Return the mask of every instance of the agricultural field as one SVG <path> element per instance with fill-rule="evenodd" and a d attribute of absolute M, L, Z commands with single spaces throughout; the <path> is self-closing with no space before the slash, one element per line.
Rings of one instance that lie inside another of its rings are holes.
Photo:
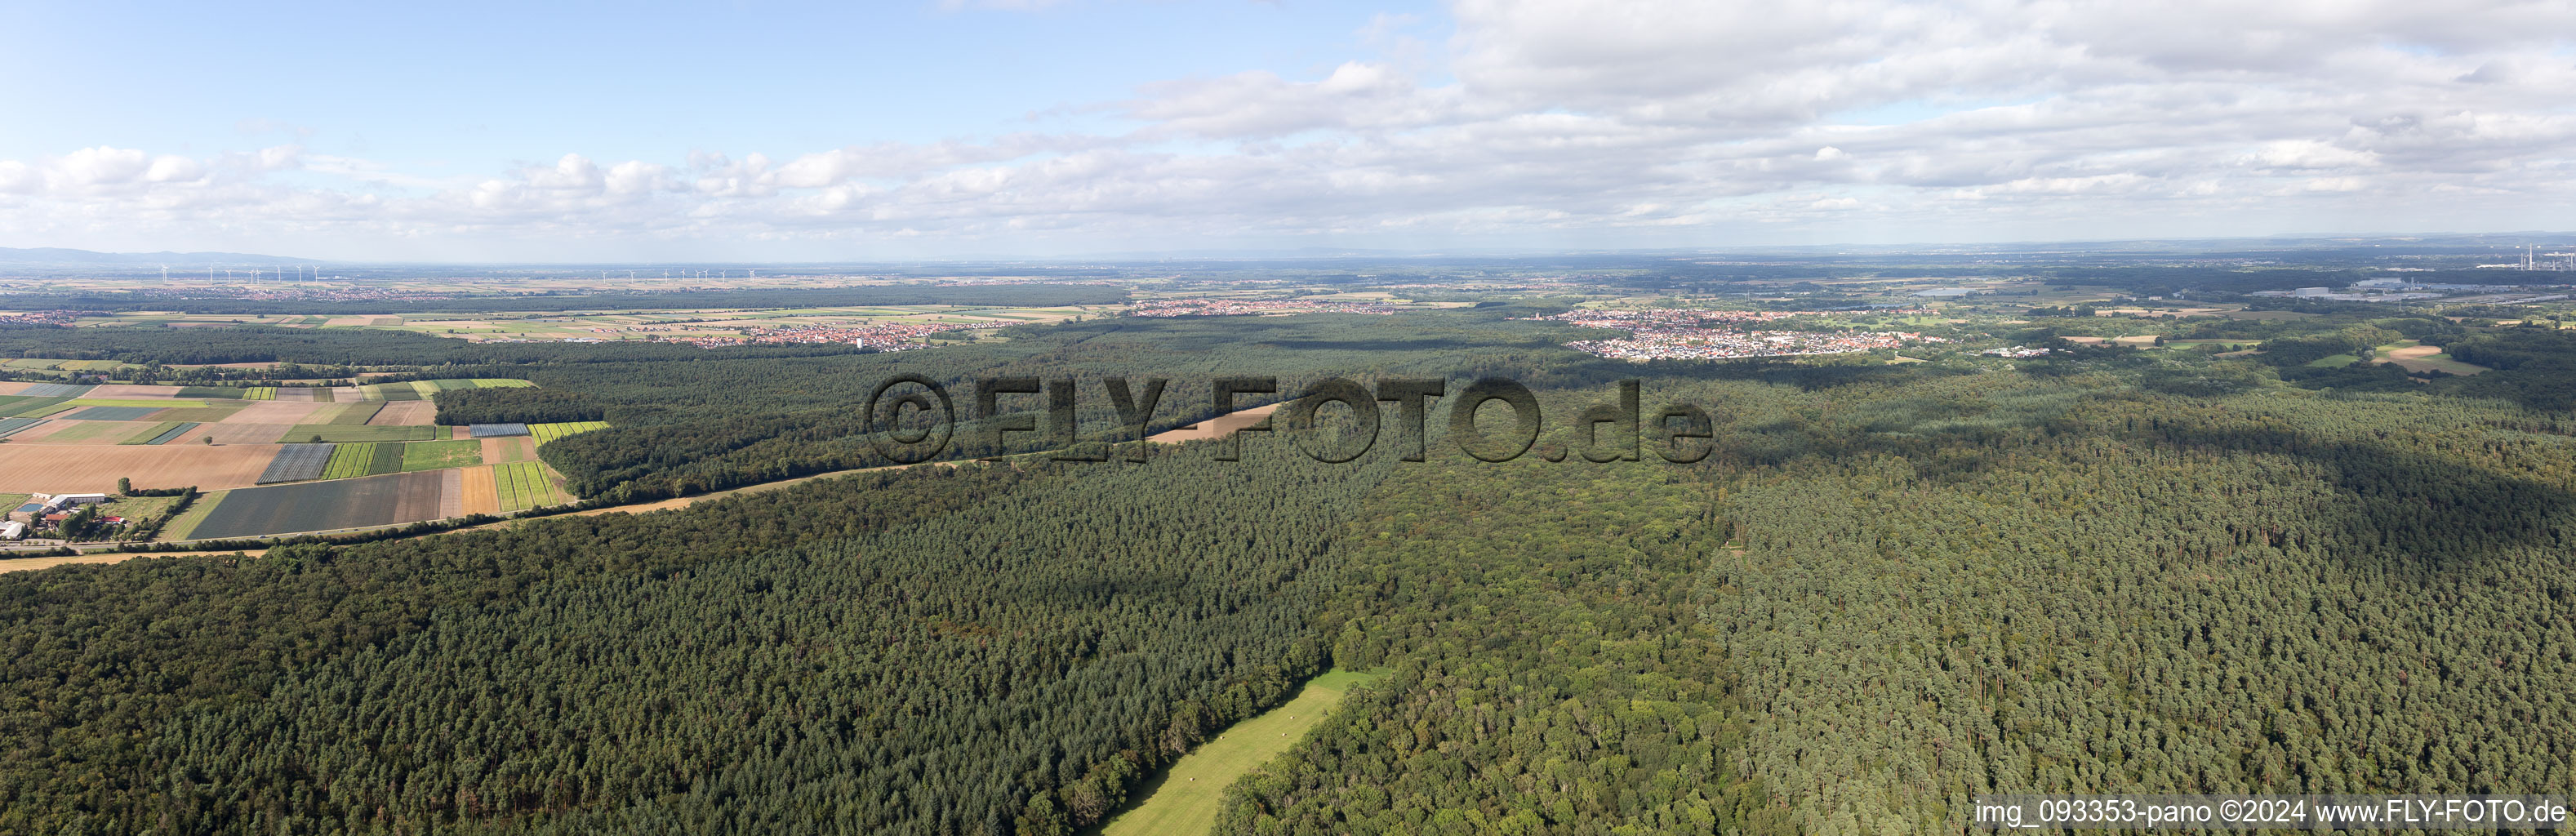
<path fill-rule="evenodd" d="M 284 446 L 271 461 L 257 481 L 263 484 L 310 480 L 320 478 L 336 446 L 331 444 L 290 444 Z"/>
<path fill-rule="evenodd" d="M 154 485 L 195 485 L 209 489 L 253 486 L 280 450 L 279 445 L 203 445 L 191 442 L 160 445 L 74 444 L 24 444 L 13 442 L 0 445 L 0 491 L 35 493 L 114 492 L 118 477 L 131 477 L 139 483 Z"/>
<path fill-rule="evenodd" d="M 163 541 L 181 541 L 193 539 L 193 532 L 214 510 L 229 491 L 203 492 L 194 503 L 163 528 L 159 539 Z"/>
<path fill-rule="evenodd" d="M 481 464 L 481 444 L 471 440 L 448 440 L 419 442 L 397 445 L 402 452 L 402 470 L 408 472 L 470 466 Z"/>
<path fill-rule="evenodd" d="M 581 433 L 605 429 L 609 426 L 606 422 L 590 421 L 584 422 L 550 423 L 532 424 L 528 426 L 529 432 L 539 446 L 564 437 Z"/>
<path fill-rule="evenodd" d="M 438 437 L 437 427 L 425 426 L 379 426 L 328 424 L 304 424 L 292 426 L 275 440 L 282 443 L 400 442 L 433 440 Z"/>
<path fill-rule="evenodd" d="M 1325 720 L 1349 692 L 1385 675 L 1381 672 L 1363 672 L 1335 669 L 1308 681 L 1296 697 L 1264 713 L 1239 722 L 1171 765 L 1163 776 L 1138 790 L 1144 801 L 1108 821 L 1101 836 L 1161 836 L 1165 834 L 1207 834 L 1213 829 L 1226 788 L 1296 744 L 1308 731 Z"/>
<path fill-rule="evenodd" d="M 325 467 L 321 479 L 352 478 L 403 471 L 403 445 L 398 443 L 352 443 L 338 445 Z"/>
<path fill-rule="evenodd" d="M 2472 375 L 2492 371 L 2487 367 L 2463 362 L 2452 358 L 2438 346 L 2425 346 L 2414 340 L 2406 340 L 2375 348 L 2370 363 L 2393 363 L 2411 372 L 2439 371 L 2456 375 Z"/>
<path fill-rule="evenodd" d="M 428 400 L 415 401 L 397 401 L 380 404 L 373 414 L 359 422 L 336 420 L 331 423 L 358 423 L 391 426 L 428 425 L 435 423 L 436 405 Z"/>
<path fill-rule="evenodd" d="M 166 421 L 153 425 L 119 443 L 129 445 L 152 444 L 163 443 L 185 429 L 197 425 L 192 422 Z"/>
<path fill-rule="evenodd" d="M 231 490 L 213 510 L 187 532 L 190 539 L 217 539 L 338 530 L 410 523 L 439 519 L 446 477 L 440 472 L 413 472 L 349 479 Z"/>
<path fill-rule="evenodd" d="M 502 512 L 513 512 L 535 507 L 569 502 L 570 498 L 554 487 L 543 464 L 539 462 L 526 461 L 492 466 L 492 470 L 498 498 L 497 507 Z"/>
<path fill-rule="evenodd" d="M 334 404 L 327 419 L 313 422 L 345 425 L 363 425 L 373 423 L 376 416 L 388 405 L 378 400 L 344 404 Z M 317 411 L 311 417 L 320 417 L 325 413 Z"/>
<path fill-rule="evenodd" d="M 523 435 L 508 437 L 492 437 L 475 439 L 481 445 L 483 462 L 494 464 L 535 459 L 535 445 L 532 437 Z"/>
<path fill-rule="evenodd" d="M 140 431 L 153 429 L 154 426 L 125 421 L 96 421 L 56 419 L 52 422 L 61 426 L 40 437 L 25 440 L 49 444 L 121 444 Z"/>
<path fill-rule="evenodd" d="M 0 418 L 0 438 L 5 438 L 46 422 L 45 419 L 29 418 Z"/>

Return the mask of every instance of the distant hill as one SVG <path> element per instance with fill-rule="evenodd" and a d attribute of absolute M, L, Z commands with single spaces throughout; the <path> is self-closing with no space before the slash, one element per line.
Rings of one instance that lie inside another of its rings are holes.
<path fill-rule="evenodd" d="M 0 263 L 23 264 L 164 264 L 251 263 L 262 264 L 317 263 L 310 259 L 254 254 L 213 252 L 106 253 L 68 248 L 16 248 L 0 247 Z"/>

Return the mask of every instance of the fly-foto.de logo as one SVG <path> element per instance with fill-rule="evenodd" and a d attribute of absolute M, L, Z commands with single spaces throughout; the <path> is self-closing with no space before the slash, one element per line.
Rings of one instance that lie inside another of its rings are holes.
<path fill-rule="evenodd" d="M 1369 385 L 1341 377 L 1317 381 L 1275 406 L 1276 412 L 1217 436 L 1216 460 L 1240 461 L 1246 433 L 1276 433 L 1316 462 L 1337 463 L 1359 460 L 1387 440 L 1405 462 L 1422 462 L 1436 443 L 1454 444 L 1463 454 L 1484 462 L 1507 462 L 1534 453 L 1549 461 L 1635 462 L 1650 456 L 1671 463 L 1693 463 L 1709 455 L 1715 428 L 1709 411 L 1685 402 L 1644 409 L 1641 380 L 1619 380 L 1611 397 L 1573 412 L 1565 446 L 1536 444 L 1547 421 L 1538 397 L 1523 383 L 1487 376 L 1460 387 L 1439 378 L 1386 378 Z M 1073 378 L 993 377 L 973 380 L 970 422 L 961 429 L 958 403 L 940 382 L 909 373 L 886 379 L 875 387 L 861 417 L 877 452 L 900 464 L 938 459 L 965 436 L 974 452 L 991 458 L 1007 451 L 1050 451 L 1057 461 L 1147 460 L 1146 431 L 1164 410 L 1170 378 L 1077 380 Z M 1233 416 L 1247 403 L 1269 403 L 1283 394 L 1276 377 L 1218 377 L 1209 381 L 1206 415 Z M 1104 397 L 1115 416 L 1114 450 L 1081 445 L 1081 408 L 1087 399 Z M 1435 439 L 1432 417 L 1444 405 L 1448 410 L 1443 433 Z"/>

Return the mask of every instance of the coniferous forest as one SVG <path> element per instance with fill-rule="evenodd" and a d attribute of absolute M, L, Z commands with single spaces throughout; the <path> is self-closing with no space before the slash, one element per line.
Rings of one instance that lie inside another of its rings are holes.
<path fill-rule="evenodd" d="M 855 407 L 888 374 L 916 373 L 968 394 L 983 376 L 1172 378 L 1152 430 L 1209 418 L 1212 377 L 1273 374 L 1287 397 L 1309 379 L 1513 376 L 1564 417 L 1639 378 L 1649 404 L 1698 403 L 1714 417 L 1708 456 L 1695 462 L 1479 461 L 1436 443 L 1418 464 L 1384 452 L 1336 465 L 1297 455 L 1286 431 L 1248 437 L 1244 462 L 1217 461 L 1211 442 L 1161 449 L 1147 462 L 1055 462 L 1037 432 L 978 447 L 971 419 L 952 458 L 1031 451 L 1011 460 L 873 471 L 647 514 L 564 515 L 436 536 L 0 574 L 0 833 L 724 833 L 1077 834 L 1121 808 L 1155 771 L 1329 667 L 1385 671 L 1294 747 L 1232 787 L 1217 823 L 1225 834 L 1958 833 L 1977 793 L 2547 793 L 2576 782 L 2576 455 L 2555 332 L 2459 335 L 2452 352 L 2498 371 L 2433 383 L 2311 380 L 2257 360 L 2086 353 L 2020 363 L 1610 362 L 1561 348 L 1579 330 L 1490 309 L 1407 316 L 1097 322 L 1019 331 L 1007 342 L 888 354 L 711 351 L 682 365 L 648 357 L 458 354 L 423 373 L 531 379 L 538 387 L 441 394 L 440 410 L 478 421 L 609 420 L 615 427 L 546 444 L 540 454 L 588 499 L 652 499 L 879 464 Z M 366 364 L 401 350 L 334 338 L 310 357 L 276 334 L 277 360 Z M 1082 390 L 1082 444 L 1131 438 L 1103 394 Z M 2319 350 L 2383 336 L 2316 329 Z M 172 332 L 168 351 L 193 352 L 202 332 Z M 1572 441 L 1553 417 L 1541 445 Z"/>

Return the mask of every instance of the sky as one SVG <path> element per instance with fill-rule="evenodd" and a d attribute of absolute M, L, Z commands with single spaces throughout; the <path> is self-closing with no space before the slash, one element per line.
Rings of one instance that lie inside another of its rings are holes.
<path fill-rule="evenodd" d="M 862 3 L 64 3 L 0 1 L 0 246 L 233 251 L 370 261 L 817 261 L 1336 248 L 1465 252 L 2576 229 L 2576 3 L 2337 0 L 1962 3 L 1483 0 L 1401 3 L 1217 0 L 935 0 Z"/>

